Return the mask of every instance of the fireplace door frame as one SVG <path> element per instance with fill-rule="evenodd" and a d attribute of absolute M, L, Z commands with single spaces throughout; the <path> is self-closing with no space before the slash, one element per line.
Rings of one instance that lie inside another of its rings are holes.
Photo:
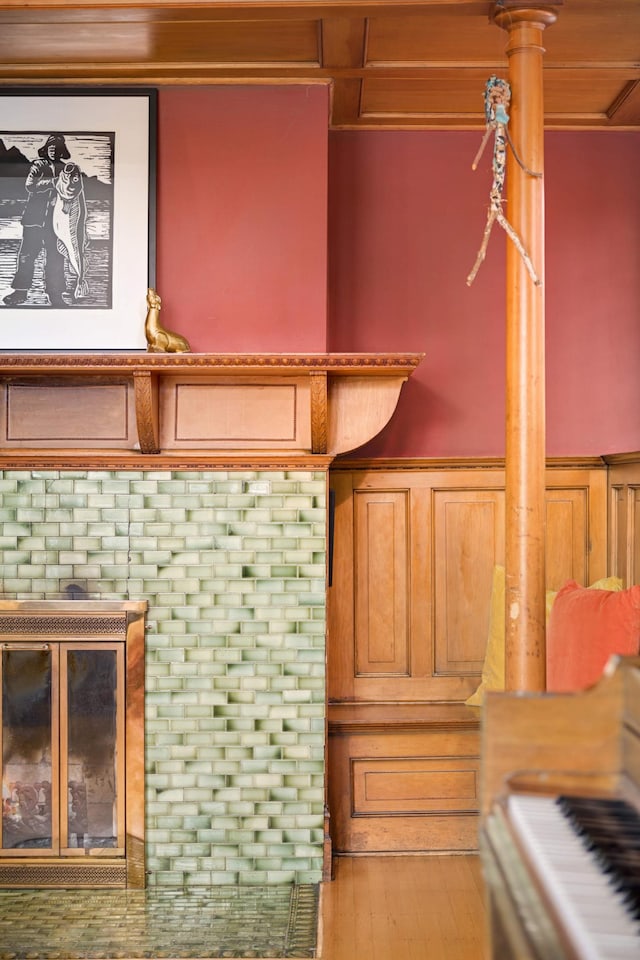
<path fill-rule="evenodd" d="M 0 601 L 0 650 L 5 651 L 43 650 L 51 652 L 51 736 L 55 743 L 52 753 L 52 849 L 0 850 L 0 887 L 145 887 L 144 816 L 144 644 L 146 601 Z M 115 847 L 69 847 L 68 820 L 66 751 L 57 745 L 67 742 L 67 657 L 70 652 L 114 650 L 116 662 L 116 815 L 117 834 Z"/>

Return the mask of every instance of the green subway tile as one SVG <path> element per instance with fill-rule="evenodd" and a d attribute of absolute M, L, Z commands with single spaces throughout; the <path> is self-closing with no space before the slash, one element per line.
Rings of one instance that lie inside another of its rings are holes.
<path fill-rule="evenodd" d="M 26 507 L 22 507 L 18 506 L 15 512 L 15 520 L 19 523 L 35 523 L 42 522 L 45 518 L 46 514 L 44 508 Z"/>
<path fill-rule="evenodd" d="M 8 549 L 3 552 L 3 560 L 6 565 L 15 564 L 33 565 L 51 562 L 57 562 L 58 556 L 56 552 L 36 552 L 32 553 L 28 550 L 24 549 Z"/>
<path fill-rule="evenodd" d="M 150 470 L 121 473 L 85 472 L 58 498 L 46 497 L 42 478 L 38 491 L 19 501 L 20 510 L 41 511 L 26 535 L 41 541 L 19 546 L 14 532 L 0 531 L 7 548 L 30 550 L 27 596 L 37 587 L 56 597 L 72 577 L 83 578 L 95 595 L 144 597 L 150 600 L 147 646 L 147 764 L 152 776 L 170 775 L 175 781 L 149 781 L 147 816 L 152 831 L 155 817 L 166 818 L 149 836 L 153 854 L 150 884 L 164 885 L 179 876 L 181 884 L 208 883 L 232 861 L 238 869 L 227 871 L 246 882 L 242 866 L 255 857 L 239 844 L 254 844 L 256 857 L 266 853 L 255 834 L 266 823 L 248 813 L 297 816 L 290 830 L 305 829 L 300 818 L 312 815 L 306 838 L 297 833 L 289 838 L 316 851 L 297 858 L 295 877 L 315 863 L 319 877 L 322 863 L 323 757 L 325 515 L 326 475 L 311 471 L 241 473 L 159 471 L 157 494 L 139 485 L 153 478 Z M 55 554 L 43 562 L 59 574 L 65 558 L 73 561 L 70 577 L 34 575 L 38 552 L 67 551 L 67 558 Z M 196 824 L 215 817 L 215 833 L 186 840 L 180 825 L 190 815 Z M 186 843 L 218 843 L 225 838 L 221 856 L 200 856 L 198 846 L 183 850 Z M 272 866 L 275 875 L 296 858 L 285 848 Z M 220 511 L 231 511 L 240 527 L 233 531 L 220 518 Z M 214 717 L 212 710 L 239 706 L 244 713 Z M 223 803 L 214 796 L 216 777 L 228 792 Z M 164 564 L 168 570 L 145 577 L 144 567 Z M 51 480 L 70 480 L 70 473 L 50 472 Z M 284 785 L 272 786 L 273 775 L 289 777 Z M 252 863 L 250 882 L 265 874 Z M 220 825 L 230 807 L 237 816 Z M 112 493 L 116 504 L 95 498 Z M 289 704 L 287 697 L 312 698 Z M 17 592 L 25 584 L 12 577 Z M 251 829 L 240 831 L 238 817 Z M 295 602 L 280 603 L 278 593 Z M 224 596 L 224 602 L 212 602 L 215 594 Z M 6 522 L 17 524 L 15 511 Z M 275 577 L 273 567 L 287 568 Z M 217 483 L 232 485 L 222 491 Z"/>
<path fill-rule="evenodd" d="M 184 875 L 178 871 L 157 871 L 153 877 L 153 886 L 170 888 L 175 887 L 181 887 L 184 881 Z M 233 882 L 231 879 L 227 882 Z"/>
<path fill-rule="evenodd" d="M 213 885 L 222 885 L 227 884 L 234 885 L 238 883 L 238 876 L 236 873 L 227 871 L 211 871 L 210 878 L 210 883 Z"/>

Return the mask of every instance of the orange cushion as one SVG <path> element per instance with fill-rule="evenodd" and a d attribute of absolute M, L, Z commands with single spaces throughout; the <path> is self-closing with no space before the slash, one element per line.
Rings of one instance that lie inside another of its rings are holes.
<path fill-rule="evenodd" d="M 547 690 L 558 692 L 567 692 L 584 689 L 598 681 L 609 658 L 612 654 L 637 655 L 640 647 L 640 584 L 621 591 L 597 590 L 582 587 L 574 581 L 569 581 L 558 592 L 551 609 L 547 633 Z"/>

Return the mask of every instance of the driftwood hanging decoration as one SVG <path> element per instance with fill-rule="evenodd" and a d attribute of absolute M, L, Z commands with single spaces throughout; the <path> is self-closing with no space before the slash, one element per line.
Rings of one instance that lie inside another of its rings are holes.
<path fill-rule="evenodd" d="M 506 218 L 502 210 L 506 160 L 506 146 L 509 145 L 517 162 L 526 173 L 533 177 L 541 177 L 542 173 L 536 173 L 528 169 L 521 161 L 510 138 L 507 125 L 509 120 L 508 109 L 511 97 L 510 86 L 506 80 L 491 76 L 486 83 L 484 96 L 486 123 L 486 130 L 479 149 L 472 165 L 472 170 L 476 169 L 489 138 L 494 132 L 493 175 L 488 214 L 482 241 L 474 266 L 467 278 L 467 285 L 471 285 L 485 257 L 493 224 L 497 221 L 511 239 L 523 260 L 533 283 L 537 286 L 541 285 L 541 281 L 537 275 L 530 257 L 519 235 Z"/>

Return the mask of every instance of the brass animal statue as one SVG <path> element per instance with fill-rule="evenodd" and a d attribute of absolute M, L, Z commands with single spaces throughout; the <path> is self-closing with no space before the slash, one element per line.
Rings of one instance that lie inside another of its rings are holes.
<path fill-rule="evenodd" d="M 159 317 L 162 303 L 159 294 L 150 287 L 147 292 L 147 300 L 148 308 L 145 323 L 145 332 L 148 352 L 161 352 L 176 353 L 191 352 L 189 342 L 181 335 L 166 329 L 161 325 Z"/>

